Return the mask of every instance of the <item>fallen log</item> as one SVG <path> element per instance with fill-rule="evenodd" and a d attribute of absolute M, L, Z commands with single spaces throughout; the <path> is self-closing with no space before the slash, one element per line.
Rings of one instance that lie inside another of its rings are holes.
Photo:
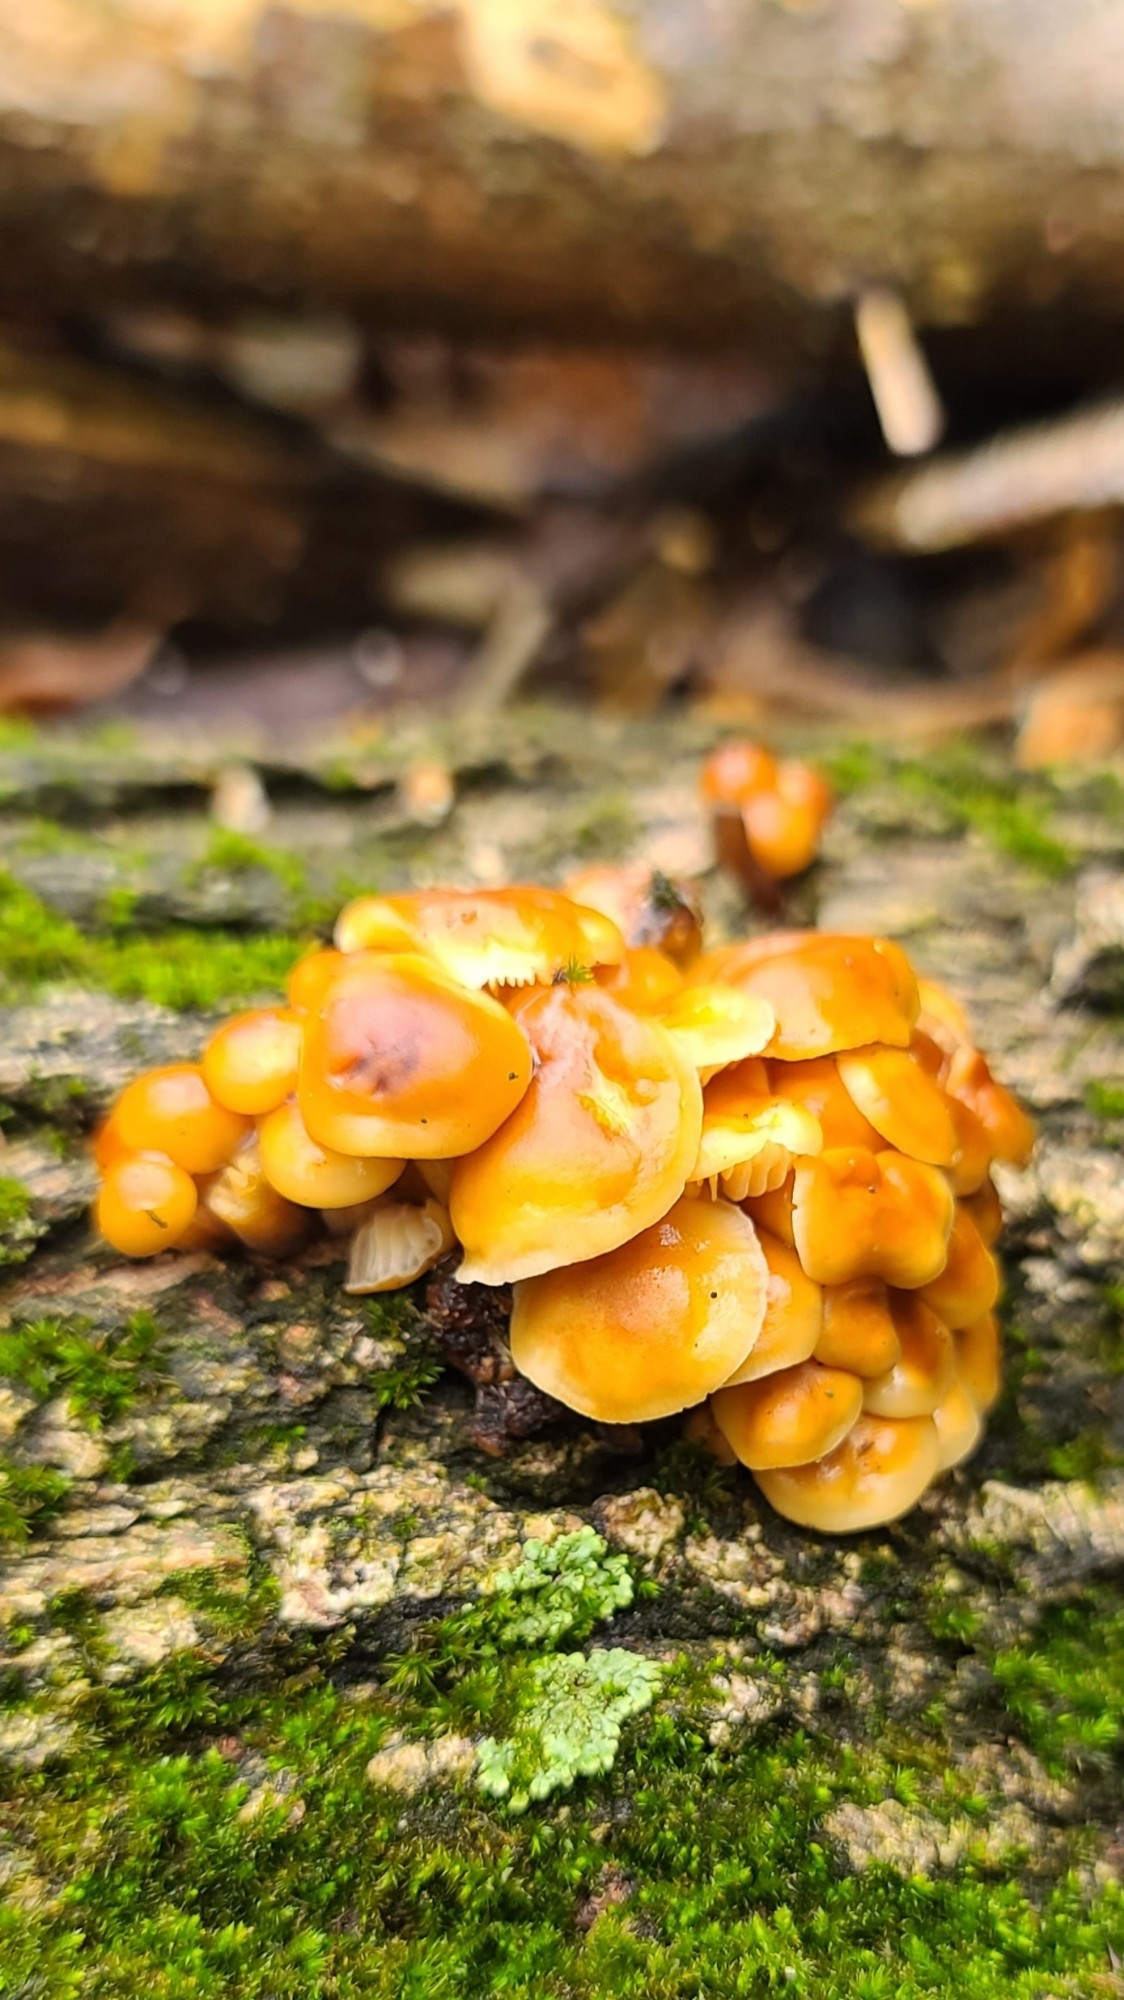
<path fill-rule="evenodd" d="M 155 299 L 218 313 L 247 305 L 340 305 L 369 320 L 592 333 L 609 330 L 696 343 L 770 346 L 789 370 L 833 343 L 864 286 L 892 287 L 920 326 L 976 325 L 998 314 L 1034 317 L 1118 312 L 1124 299 L 1124 223 L 1117 193 L 1124 154 L 1124 9 L 1095 0 L 947 0 L 923 7 L 894 0 L 838 0 L 831 6 L 744 0 L 721 9 L 623 1 L 473 0 L 222 0 L 205 8 L 175 0 L 154 11 L 140 0 L 58 0 L 5 11 L 0 26 L 0 311 L 82 310 Z"/>

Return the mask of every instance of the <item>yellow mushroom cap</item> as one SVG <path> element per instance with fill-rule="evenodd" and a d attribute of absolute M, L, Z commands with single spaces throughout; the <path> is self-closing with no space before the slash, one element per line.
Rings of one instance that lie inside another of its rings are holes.
<path fill-rule="evenodd" d="M 918 981 L 920 1009 L 918 1017 L 918 1027 L 942 1048 L 948 1056 L 959 1046 L 973 1047 L 973 1034 L 971 1025 L 962 1006 L 942 984 L 929 978 L 921 977 Z"/>
<path fill-rule="evenodd" d="M 822 1331 L 822 1289 L 805 1275 L 794 1250 L 766 1231 L 758 1229 L 758 1238 L 768 1271 L 765 1314 L 756 1342 L 723 1386 L 731 1387 L 794 1366 L 812 1356 Z"/>
<path fill-rule="evenodd" d="M 480 1146 L 516 1108 L 531 1082 L 531 1050 L 519 1022 L 493 997 L 461 987 L 435 963 L 417 956 L 358 953 L 351 957 L 305 1025 L 298 1097 L 307 1128 L 319 1143 L 341 1153 L 382 1157 L 453 1158 Z"/>
<path fill-rule="evenodd" d="M 619 963 L 624 953 L 625 941 L 615 923 L 598 911 L 579 905 L 558 891 L 526 884 L 497 889 L 422 891 L 403 896 L 362 898 L 347 905 L 336 922 L 335 943 L 341 951 L 421 952 L 434 958 L 449 975 L 468 988 L 548 981 L 574 963 L 588 968 Z"/>
<path fill-rule="evenodd" d="M 897 1292 L 891 1295 L 891 1310 L 900 1341 L 899 1358 L 882 1374 L 863 1382 L 863 1406 L 870 1415 L 898 1419 L 931 1415 L 954 1378 L 954 1350 L 951 1332 L 915 1294 Z"/>
<path fill-rule="evenodd" d="M 998 1398 L 1002 1384 L 1000 1339 L 997 1319 L 993 1313 L 986 1313 L 969 1325 L 953 1333 L 957 1375 L 980 1414 L 986 1414 Z"/>
<path fill-rule="evenodd" d="M 950 1167 L 958 1151 L 957 1135 L 950 1104 L 943 1089 L 925 1071 L 911 1050 L 876 1045 L 838 1054 L 836 1059 L 840 1080 L 863 1117 L 875 1128 L 884 1143 L 909 1157 L 938 1167 Z"/>
<path fill-rule="evenodd" d="M 932 1413 L 938 1435 L 939 1447 L 938 1471 L 945 1471 L 963 1462 L 975 1448 L 981 1437 L 983 1428 L 982 1419 L 961 1381 L 955 1377 Z"/>
<path fill-rule="evenodd" d="M 791 1171 L 796 1157 L 820 1151 L 823 1136 L 817 1119 L 803 1107 L 777 1098 L 770 1089 L 770 1072 L 762 1061 L 751 1058 L 722 1071 L 704 1089 L 702 1137 L 692 1179 L 702 1182 L 719 1178 L 725 1195 L 739 1201 L 762 1195 L 779 1187 Z"/>
<path fill-rule="evenodd" d="M 685 1195 L 663 1219 L 605 1255 L 515 1284 L 509 1342 L 514 1364 L 534 1385 L 586 1416 L 608 1423 L 646 1421 L 671 1414 L 702 1401 L 744 1356 L 757 1337 L 764 1316 L 768 1272 L 752 1223 L 731 1204 Z"/>
<path fill-rule="evenodd" d="M 309 1132 L 297 1104 L 288 1104 L 267 1115 L 260 1124 L 258 1139 L 262 1169 L 269 1184 L 289 1201 L 312 1208 L 326 1209 L 350 1207 L 372 1199 L 390 1187 L 403 1171 L 402 1159 L 349 1156 L 321 1145 Z"/>
<path fill-rule="evenodd" d="M 489 1141 L 454 1167 L 449 1203 L 453 1227 L 465 1250 L 461 1280 L 501 1284 L 602 1255 L 660 1220 L 683 1192 L 697 1154 L 703 1101 L 696 1071 L 657 1021 L 632 1014 L 596 985 L 563 983 L 534 993 L 516 1013 L 535 1053 L 535 1071 L 530 1087 L 514 1113 Z"/>
<path fill-rule="evenodd" d="M 716 1072 L 758 1055 L 770 1039 L 776 1022 L 768 1003 L 725 984 L 686 984 L 668 997 L 659 1009 L 658 1018 L 705 1081 Z"/>
<path fill-rule="evenodd" d="M 910 1289 L 926 1283 L 943 1269 L 953 1216 L 953 1198 L 945 1177 L 936 1169 L 891 1151 L 828 1149 L 818 1157 L 799 1161 L 794 1172 L 793 1227 L 795 1244 L 806 1272 L 822 1284 L 840 1284 L 861 1276 L 882 1277 L 888 1284 Z"/>
<path fill-rule="evenodd" d="M 961 1204 L 957 1204 L 943 1270 L 921 1289 L 920 1296 L 950 1328 L 960 1328 L 976 1320 L 996 1303 L 1000 1287 L 999 1265 L 984 1243 L 972 1215 Z"/>
<path fill-rule="evenodd" d="M 940 1454 L 938 1433 L 932 1417 L 892 1420 L 862 1414 L 836 1449 L 817 1461 L 800 1466 L 754 1472 L 756 1482 L 776 1511 L 799 1525 L 829 1533 L 852 1533 L 880 1526 L 898 1518 L 916 1504 L 938 1470 Z"/>
<path fill-rule="evenodd" d="M 718 1389 L 710 1401 L 716 1423 L 740 1461 L 752 1470 L 801 1465 L 837 1448 L 861 1413 L 863 1402 L 862 1384 L 846 1371 L 823 1368 L 811 1359 L 756 1380 Z"/>
<path fill-rule="evenodd" d="M 907 1048 L 918 1007 L 917 984 L 905 952 L 886 939 L 814 933 L 778 933 L 710 954 L 695 968 L 697 977 L 722 980 L 766 1000 L 773 1009 L 777 1024 L 766 1053 L 790 1062 L 880 1042 Z"/>
<path fill-rule="evenodd" d="M 891 1309 L 888 1287 L 880 1279 L 862 1278 L 822 1288 L 822 1330 L 815 1349 L 815 1358 L 824 1365 L 845 1368 L 865 1378 L 883 1375 L 897 1363 L 901 1350 L 901 1342 Z"/>

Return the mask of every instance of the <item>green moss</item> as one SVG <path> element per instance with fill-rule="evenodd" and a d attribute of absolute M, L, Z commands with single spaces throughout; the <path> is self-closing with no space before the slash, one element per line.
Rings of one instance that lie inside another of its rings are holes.
<path fill-rule="evenodd" d="M 1124 1086 L 1099 1080 L 1091 1080 L 1085 1084 L 1084 1099 L 1087 1107 L 1097 1118 L 1110 1123 L 1124 1119 Z"/>
<path fill-rule="evenodd" d="M 71 1485 L 70 1477 L 56 1469 L 38 1466 L 18 1466 L 0 1460 L 0 1541 L 23 1543 L 38 1528 L 46 1526 L 63 1507 Z"/>
<path fill-rule="evenodd" d="M 30 998 L 46 984 L 73 983 L 102 988 L 121 997 L 146 999 L 174 1009 L 209 1011 L 231 1002 L 246 1001 L 279 988 L 302 946 L 300 938 L 281 935 L 237 936 L 222 932 L 175 929 L 141 935 L 89 938 L 14 879 L 0 871 L 0 1000 L 15 1002 Z"/>
<path fill-rule="evenodd" d="M 977 745 L 966 742 L 935 751 L 924 760 L 907 758 L 863 744 L 845 746 L 826 759 L 825 769 L 840 793 L 848 796 L 879 785 L 940 809 L 950 831 L 976 830 L 1000 852 L 1047 877 L 1060 878 L 1072 873 L 1075 859 L 1065 844 L 1049 831 L 1056 800 L 1055 792 L 1047 782 L 1013 775 L 1007 769 L 989 766 Z"/>
<path fill-rule="evenodd" d="M 642 829 L 634 808 L 625 794 L 612 793 L 588 801 L 574 825 L 572 837 L 573 852 L 584 859 L 617 859 L 637 841 Z"/>
<path fill-rule="evenodd" d="M 23 1183 L 10 1177 L 0 1175 L 0 1269 L 25 1262 L 44 1230 L 32 1218 L 30 1197 Z"/>
<path fill-rule="evenodd" d="M 158 1374 L 159 1330 L 151 1314 L 141 1311 L 130 1316 L 121 1327 L 99 1337 L 81 1320 L 41 1319 L 21 1322 L 0 1332 L 0 1376 L 16 1383 L 42 1402 L 65 1392 L 76 1418 L 93 1430 L 122 1416 Z"/>
<path fill-rule="evenodd" d="M 1051 1768 L 1061 1771 L 1104 1769 L 1124 1750 L 1124 1610 L 1115 1596 L 1101 1591 L 1085 1593 L 1070 1604 L 1048 1608 L 1040 1621 L 1031 1644 L 1021 1649 L 996 1653 L 989 1662 L 1006 1705 L 1021 1734 Z"/>
<path fill-rule="evenodd" d="M 9 1991 L 110 2000 L 141 1991 L 172 2000 L 444 2000 L 503 1993 L 510 2000 L 765 2000 L 773 1992 L 820 2000 L 1031 2000 L 1045 1993 L 1092 1993 L 1111 1974 L 1110 1947 L 1119 1937 L 1121 1896 L 1111 1885 L 1094 1898 L 1071 1876 L 1040 1884 L 1033 1902 L 1006 1870 L 992 1876 L 965 1865 L 947 1879 L 906 1878 L 881 1865 L 856 1876 L 842 1871 L 822 1824 L 833 1805 L 876 1802 L 894 1788 L 882 1758 L 791 1728 L 722 1757 L 667 1703 L 630 1735 L 610 1776 L 592 1780 L 580 1800 L 534 1807 L 521 1817 L 442 1793 L 408 1803 L 369 1784 L 364 1770 L 395 1718 L 380 1698 L 351 1699 L 310 1664 L 270 1689 L 216 1691 L 165 1668 L 106 1704 L 69 1767 L 11 1779 L 5 1835 L 25 1853 L 49 1892 L 23 1908 L 11 1897 L 0 1913 L 0 1950 Z"/>
<path fill-rule="evenodd" d="M 269 874 L 292 896 L 299 896 L 306 887 L 307 873 L 303 860 L 291 851 L 270 846 L 242 833 L 214 826 L 210 831 L 205 852 L 185 870 L 187 881 L 198 881 L 210 873 L 239 877 L 258 872 Z"/>

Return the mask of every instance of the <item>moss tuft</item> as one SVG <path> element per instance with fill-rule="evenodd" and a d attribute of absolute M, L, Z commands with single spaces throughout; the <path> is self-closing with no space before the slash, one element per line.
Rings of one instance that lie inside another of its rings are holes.
<path fill-rule="evenodd" d="M 38 1466 L 18 1466 L 0 1460 L 0 1541 L 23 1543 L 38 1529 L 47 1526 L 64 1506 L 71 1484 L 69 1477 L 56 1469 Z"/>
<path fill-rule="evenodd" d="M 159 1330 L 151 1314 L 140 1310 L 129 1317 L 122 1326 L 103 1336 L 96 1336 L 85 1321 L 46 1319 L 20 1322 L 0 1332 L 0 1376 L 12 1380 L 42 1402 L 64 1392 L 77 1419 L 92 1430 L 123 1415 L 158 1374 Z"/>
<path fill-rule="evenodd" d="M 13 1178 L 0 1175 L 0 1268 L 25 1262 L 44 1229 L 32 1218 L 30 1197 L 23 1183 Z"/>

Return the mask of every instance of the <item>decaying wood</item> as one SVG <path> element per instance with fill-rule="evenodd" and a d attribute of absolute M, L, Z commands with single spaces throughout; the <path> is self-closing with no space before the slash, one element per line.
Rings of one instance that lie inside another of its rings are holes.
<path fill-rule="evenodd" d="M 814 6 L 747 0 L 726 8 L 587 0 L 562 8 L 543 0 L 289 0 L 222 0 L 203 9 L 187 0 L 152 9 L 138 0 L 57 0 L 5 9 L 0 28 L 0 309 L 80 309 L 179 300 L 205 309 L 321 303 L 404 320 L 627 331 L 704 342 L 768 342 L 789 368 L 837 337 L 862 286 L 892 285 L 919 326 L 976 323 L 990 314 L 1118 310 L 1124 297 L 1124 236 L 1118 190 L 1124 155 L 1124 15 L 1098 0 L 947 0 L 924 6 L 869 0 Z"/>

